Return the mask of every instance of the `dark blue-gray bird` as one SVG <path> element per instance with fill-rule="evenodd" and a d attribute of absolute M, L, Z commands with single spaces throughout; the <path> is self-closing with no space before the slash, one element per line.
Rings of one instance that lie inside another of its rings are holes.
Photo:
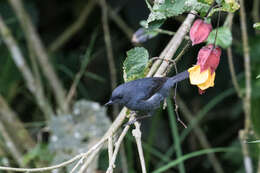
<path fill-rule="evenodd" d="M 176 83 L 185 79 L 189 77 L 189 75 L 188 71 L 184 71 L 172 77 L 151 77 L 134 80 L 120 85 L 116 88 L 113 90 L 112 95 L 109 101 L 105 105 L 109 105 L 117 103 L 124 106 L 133 111 L 138 111 L 145 112 L 149 114 L 153 114 L 152 113 L 155 109 L 159 108 L 162 101 L 169 95 L 170 91 L 170 90 Z"/>

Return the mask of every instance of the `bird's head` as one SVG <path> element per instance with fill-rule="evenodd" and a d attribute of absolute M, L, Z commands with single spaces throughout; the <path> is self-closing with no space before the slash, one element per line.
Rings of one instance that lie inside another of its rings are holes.
<path fill-rule="evenodd" d="M 111 105 L 116 103 L 123 104 L 124 104 L 124 95 L 123 88 L 119 86 L 120 87 L 118 87 L 115 89 L 114 90 L 112 93 L 112 95 L 110 99 L 105 105 L 106 106 Z"/>

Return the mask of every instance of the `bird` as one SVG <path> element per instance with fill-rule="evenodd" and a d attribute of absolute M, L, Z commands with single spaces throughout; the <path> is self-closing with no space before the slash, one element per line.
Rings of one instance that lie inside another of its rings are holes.
<path fill-rule="evenodd" d="M 126 107 L 132 111 L 139 111 L 144 112 L 151 116 L 156 109 L 159 108 L 162 101 L 169 96 L 170 90 L 176 83 L 188 78 L 190 73 L 186 70 L 186 71 L 181 72 L 172 77 L 151 77 L 143 78 L 124 83 L 120 85 L 114 89 L 111 96 L 109 100 L 105 105 L 106 106 L 114 104 L 118 104 L 122 105 Z"/>

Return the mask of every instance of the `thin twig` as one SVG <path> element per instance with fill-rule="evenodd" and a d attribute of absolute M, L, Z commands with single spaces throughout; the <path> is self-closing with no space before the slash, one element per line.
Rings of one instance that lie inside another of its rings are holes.
<path fill-rule="evenodd" d="M 109 165 L 110 165 L 112 161 L 113 149 L 113 142 L 112 137 L 111 135 L 108 139 L 108 151 L 109 161 Z"/>
<path fill-rule="evenodd" d="M 15 144 L 19 146 L 19 148 L 23 148 L 18 150 L 23 151 L 28 151 L 35 147 L 35 142 L 32 138 L 27 130 L 24 126 L 24 125 L 20 120 L 18 117 L 18 115 L 13 111 L 12 110 L 7 103 L 7 102 L 0 94 L 0 119 L 10 134 L 10 135 L 15 142 Z M 19 131 L 19 133 L 16 132 Z M 22 134 L 24 135 L 19 135 Z"/>
<path fill-rule="evenodd" d="M 69 160 L 66 161 L 56 165 L 47 167 L 39 168 L 20 168 L 6 167 L 0 166 L 0 170 L 12 171 L 21 172 L 40 172 L 52 170 L 60 168 L 66 166 L 83 157 L 87 157 L 95 151 L 100 149 L 105 141 L 107 140 L 107 133 L 113 131 L 113 130 L 108 131 L 101 140 L 92 147 L 85 153 L 81 153 L 75 156 Z"/>
<path fill-rule="evenodd" d="M 244 4 L 244 0 L 240 0 L 240 20 L 242 36 L 243 45 L 243 49 L 244 57 L 243 55 L 244 60 L 245 76 L 245 83 L 246 81 L 245 88 L 245 96 L 243 100 L 243 104 L 245 115 L 245 125 L 244 130 L 241 130 L 239 134 L 242 147 L 242 151 L 244 156 L 244 161 L 246 173 L 251 173 L 253 169 L 252 164 L 251 158 L 249 154 L 248 144 L 244 143 L 248 137 L 250 128 L 251 128 L 251 122 L 250 118 L 251 114 L 251 74 L 250 59 L 249 48 L 247 31 L 246 20 L 246 16 Z"/>
<path fill-rule="evenodd" d="M 58 50 L 59 49 L 67 42 L 83 27 L 86 22 L 87 19 L 91 12 L 93 11 L 96 4 L 96 1 L 94 0 L 89 0 L 88 2 L 83 9 L 80 14 L 78 18 L 79 19 L 76 19 L 74 23 L 69 26 L 58 38 L 54 41 L 53 42 L 48 48 L 48 50 L 53 52 Z"/>
<path fill-rule="evenodd" d="M 241 90 L 237 81 L 235 70 L 233 60 L 232 49 L 229 47 L 227 50 L 228 63 L 231 76 L 232 82 L 236 91 L 237 94 L 239 98 L 242 98 Z"/>
<path fill-rule="evenodd" d="M 87 159 L 85 163 L 80 169 L 78 172 L 79 173 L 89 172 L 93 172 L 93 170 L 89 171 L 91 170 L 87 170 L 88 166 L 90 166 L 90 165 L 92 162 L 97 156 L 99 152 L 102 147 L 103 146 L 99 146 L 99 147 L 95 149 Z"/>
<path fill-rule="evenodd" d="M 237 94 L 239 98 L 242 98 L 241 90 L 238 83 L 235 71 L 233 60 L 232 50 L 231 47 L 228 47 L 227 51 L 228 63 L 231 76 L 232 82 L 233 84 Z M 224 25 L 227 25 L 228 26 L 230 30 L 232 30 L 232 26 L 234 13 L 229 13 L 227 17 Z"/>
<path fill-rule="evenodd" d="M 175 110 L 176 117 L 177 121 L 181 123 L 185 129 L 186 127 L 187 129 L 187 126 L 181 119 L 179 115 L 178 108 L 179 107 L 177 103 L 177 98 L 176 100 L 177 93 L 178 81 L 175 85 L 174 92 L 174 97 L 173 98 L 175 107 L 174 111 Z M 175 62 L 174 65 L 174 66 L 176 74 L 178 74 L 177 66 Z"/>
<path fill-rule="evenodd" d="M 176 34 L 176 32 L 171 31 L 158 28 L 156 29 L 154 29 L 154 31 L 158 32 L 158 33 L 170 35 L 172 36 Z M 189 36 L 186 35 L 184 38 L 187 40 L 190 40 Z"/>
<path fill-rule="evenodd" d="M 6 143 L 6 145 L 8 148 L 13 157 L 17 162 L 20 166 L 21 166 L 25 165 L 23 163 L 23 156 L 17 148 L 14 142 L 6 130 L 4 126 L 0 120 L 0 132 L 4 139 Z"/>
<path fill-rule="evenodd" d="M 81 165 L 83 165 L 78 172 L 78 173 L 84 171 L 88 167 L 90 163 L 94 158 L 94 157 L 99 151 L 102 147 L 104 142 L 105 142 L 106 139 L 101 139 L 101 141 L 100 141 L 90 149 L 91 151 L 92 152 L 88 151 L 85 155 L 84 154 L 81 158 L 73 168 L 70 173 L 72 173 Z M 84 164 L 84 160 L 86 159 L 86 161 Z"/>
<path fill-rule="evenodd" d="M 40 108 L 43 112 L 46 120 L 48 120 L 54 115 L 54 111 L 51 106 L 47 98 L 44 93 L 44 89 L 43 87 L 44 85 L 42 84 L 40 72 L 39 67 L 36 61 L 35 54 L 33 50 L 33 48 L 31 44 L 29 42 L 28 46 L 29 52 L 30 61 L 31 59 L 32 69 L 35 77 L 36 93 L 37 93 L 36 96 L 40 106 L 39 106 Z"/>
<path fill-rule="evenodd" d="M 81 158 L 77 163 L 72 169 L 70 172 L 70 173 L 74 173 L 77 168 L 78 168 L 80 164 L 82 164 L 85 158 L 86 157 L 81 157 Z"/>
<path fill-rule="evenodd" d="M 245 75 L 246 85 L 246 92 L 244 100 L 245 114 L 245 130 L 248 131 L 249 131 L 250 125 L 251 105 L 251 73 L 250 58 L 249 47 L 247 30 L 246 21 L 246 16 L 244 6 L 244 0 L 240 0 L 240 6 L 241 4 L 240 13 L 240 20 L 242 35 L 243 46 L 244 60 Z"/>
<path fill-rule="evenodd" d="M 107 5 L 108 13 L 109 16 L 122 31 L 127 36 L 130 41 L 131 41 L 132 37 L 132 36 L 134 32 L 124 21 L 109 5 Z"/>
<path fill-rule="evenodd" d="M 124 138 L 130 127 L 129 125 L 126 125 L 119 137 L 116 143 L 115 142 L 115 147 L 111 161 L 107 170 L 106 173 L 112 173 L 115 166 L 115 163 L 116 159 L 120 146 L 120 145 L 122 142 Z M 130 118 L 129 122 L 131 119 L 131 121 L 134 120 Z"/>
<path fill-rule="evenodd" d="M 53 68 L 49 62 L 47 53 L 33 24 L 32 23 L 30 18 L 24 8 L 21 0 L 17 1 L 18 0 L 9 0 L 10 5 L 12 6 L 17 16 L 20 23 L 25 34 L 26 39 L 28 42 L 33 48 L 35 54 L 38 59 L 38 60 L 41 65 L 43 73 L 45 76 L 49 81 L 50 86 L 52 87 L 55 98 L 59 106 L 59 108 L 63 113 L 68 112 L 68 106 L 64 104 L 65 96 L 65 92 Z"/>
<path fill-rule="evenodd" d="M 109 68 L 111 83 L 111 90 L 112 92 L 115 87 L 116 89 L 117 79 L 116 70 L 114 58 L 113 54 L 113 50 L 111 41 L 110 32 L 108 21 L 107 12 L 107 5 L 105 0 L 100 0 L 101 5 L 102 9 L 102 19 L 104 34 L 105 45 L 106 45 L 107 56 Z M 115 118 L 119 111 L 119 109 L 118 105 L 113 105 L 113 117 Z"/>
<path fill-rule="evenodd" d="M 133 129 L 132 134 L 135 138 L 138 150 L 139 157 L 141 165 L 142 171 L 142 173 L 146 173 L 147 172 L 146 169 L 144 156 L 143 151 L 141 137 L 142 134 L 140 128 L 140 124 L 139 122 L 135 122 L 134 125 L 135 125 L 135 129 Z"/>
<path fill-rule="evenodd" d="M 219 25 L 220 23 L 220 15 L 221 11 L 218 12 L 217 26 L 216 32 L 214 40 L 214 44 L 213 44 L 215 48 L 217 39 Z M 213 50 L 212 48 L 211 51 Z"/>
<path fill-rule="evenodd" d="M 16 41 L 13 37 L 9 29 L 4 22 L 3 18 L 0 15 L 0 30 L 2 37 L 8 48 L 16 65 L 21 72 L 27 84 L 28 89 L 34 94 L 35 94 L 36 90 L 34 79 L 29 67 L 24 59 L 24 58 L 19 47 L 18 46 Z"/>
<path fill-rule="evenodd" d="M 76 75 L 73 81 L 68 93 L 65 101 L 67 105 L 70 105 L 71 102 L 73 97 L 74 96 L 78 85 L 80 81 L 80 80 L 84 74 L 86 70 L 87 66 L 88 65 L 90 61 L 91 55 L 95 40 L 96 40 L 97 32 L 94 32 L 92 35 L 92 37 L 88 47 L 84 56 L 84 58 L 81 63 L 80 69 Z"/>

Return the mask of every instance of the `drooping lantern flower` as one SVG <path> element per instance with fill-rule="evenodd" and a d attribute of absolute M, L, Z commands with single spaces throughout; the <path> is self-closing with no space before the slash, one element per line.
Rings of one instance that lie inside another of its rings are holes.
<path fill-rule="evenodd" d="M 211 70 L 211 72 L 214 72 L 219 64 L 221 54 L 221 50 L 220 48 L 213 45 L 212 43 L 201 48 L 199 51 L 197 59 L 197 65 L 200 65 L 201 67 L 201 72 L 208 69 L 209 67 Z"/>
<path fill-rule="evenodd" d="M 192 45 L 195 45 L 203 42 L 207 39 L 209 35 L 212 30 L 212 25 L 201 19 L 197 19 L 193 24 L 190 30 L 190 33 L 189 33 L 191 41 L 192 41 Z"/>
<path fill-rule="evenodd" d="M 221 53 L 221 49 L 211 44 L 201 48 L 198 54 L 197 61 L 196 65 L 188 69 L 190 82 L 193 85 L 197 85 L 200 94 L 203 94 L 207 88 L 215 86 L 214 85 L 215 75 L 215 71 L 219 63 Z"/>

